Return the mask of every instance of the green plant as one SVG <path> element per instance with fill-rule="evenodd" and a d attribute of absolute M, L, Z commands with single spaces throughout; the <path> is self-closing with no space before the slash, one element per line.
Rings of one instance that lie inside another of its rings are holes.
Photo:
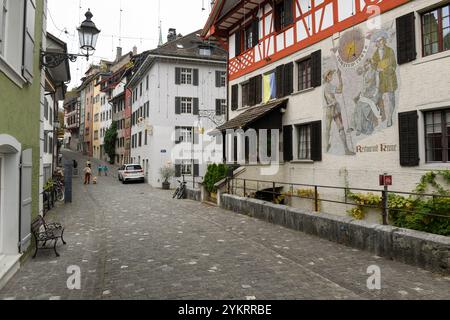
<path fill-rule="evenodd" d="M 388 200 L 389 216 L 389 221 L 393 226 L 404 228 L 447 236 L 450 236 L 450 197 L 450 190 L 441 185 L 437 182 L 437 178 L 441 177 L 446 184 L 450 184 L 450 169 L 436 172 L 429 172 L 423 175 L 415 190 L 420 196 L 404 196 L 393 194 L 389 194 Z M 382 200 L 381 196 L 371 193 L 367 194 L 356 194 L 349 192 L 347 196 L 355 202 L 356 207 L 348 210 L 349 215 L 360 220 L 364 219 L 369 206 L 382 209 Z M 427 193 L 434 196 L 424 196 Z"/>
<path fill-rule="evenodd" d="M 207 172 L 204 178 L 204 185 L 206 189 L 209 193 L 216 193 L 217 191 L 217 187 L 215 187 L 215 184 L 220 181 L 227 177 L 228 169 L 227 165 L 221 164 L 212 164 L 208 166 Z"/>
<path fill-rule="evenodd" d="M 167 183 L 169 179 L 175 176 L 175 170 L 173 167 L 169 166 L 161 167 L 159 171 L 162 178 L 163 178 L 165 183 Z"/>
<path fill-rule="evenodd" d="M 49 179 L 45 184 L 43 188 L 45 192 L 49 192 L 50 191 L 54 188 L 55 184 L 53 180 L 51 179 Z"/>
<path fill-rule="evenodd" d="M 104 141 L 104 145 L 105 153 L 108 154 L 108 155 L 110 159 L 110 163 L 113 164 L 114 162 L 115 157 L 116 153 L 116 140 L 118 135 L 117 128 L 117 124 L 115 120 L 110 127 L 107 130 L 105 134 Z"/>
<path fill-rule="evenodd" d="M 358 208 L 353 208 L 347 211 L 354 218 L 360 220 L 364 219 L 369 208 L 369 207 L 382 208 L 382 200 L 381 196 L 372 193 L 364 194 L 360 193 L 356 194 L 348 190 L 347 197 L 354 201 Z"/>

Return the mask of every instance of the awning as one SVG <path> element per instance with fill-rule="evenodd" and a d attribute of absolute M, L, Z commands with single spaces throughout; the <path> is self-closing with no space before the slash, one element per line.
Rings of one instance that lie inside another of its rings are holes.
<path fill-rule="evenodd" d="M 236 117 L 232 119 L 223 125 L 217 128 L 218 130 L 223 131 L 230 129 L 238 129 L 242 128 L 243 129 L 272 112 L 282 107 L 285 107 L 288 99 L 284 98 L 286 99 L 277 100 L 270 102 L 266 104 L 257 106 L 247 110 L 242 113 Z"/>

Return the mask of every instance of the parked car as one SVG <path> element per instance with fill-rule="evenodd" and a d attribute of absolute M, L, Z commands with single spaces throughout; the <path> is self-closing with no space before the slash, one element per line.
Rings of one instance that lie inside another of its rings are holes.
<path fill-rule="evenodd" d="M 128 164 L 121 166 L 118 171 L 118 179 L 124 184 L 129 181 L 138 181 L 145 182 L 145 178 L 144 171 L 141 165 L 137 164 Z"/>

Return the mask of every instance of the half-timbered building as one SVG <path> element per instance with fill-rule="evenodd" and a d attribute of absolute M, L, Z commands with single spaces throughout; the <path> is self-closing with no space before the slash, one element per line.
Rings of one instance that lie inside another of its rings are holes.
<path fill-rule="evenodd" d="M 226 146 L 224 156 L 228 162 L 238 162 L 246 168 L 240 171 L 243 178 L 317 185 L 349 186 L 363 188 L 379 188 L 379 175 L 386 172 L 393 175 L 393 189 L 412 191 L 425 171 L 449 169 L 450 153 L 450 5 L 449 1 L 430 0 L 217 0 L 203 31 L 203 37 L 217 39 L 229 52 L 228 73 L 229 121 L 218 129 L 224 133 Z M 272 167 L 275 162 L 280 168 L 265 177 L 262 162 L 251 163 L 252 147 L 248 140 L 250 133 L 241 139 L 229 138 L 225 131 L 256 129 L 259 140 L 266 134 L 270 137 L 274 129 L 280 132 L 279 152 L 273 152 L 273 147 L 268 146 Z M 242 158 L 236 150 L 242 150 Z"/>

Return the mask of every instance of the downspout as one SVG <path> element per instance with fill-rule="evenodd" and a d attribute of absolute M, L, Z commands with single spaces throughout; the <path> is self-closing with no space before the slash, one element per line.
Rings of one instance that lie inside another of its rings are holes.
<path fill-rule="evenodd" d="M 18 249 L 20 255 L 22 252 L 22 237 L 21 233 L 22 215 L 22 155 L 20 156 L 19 171 L 19 220 L 18 233 L 19 237 L 18 244 Z"/>

